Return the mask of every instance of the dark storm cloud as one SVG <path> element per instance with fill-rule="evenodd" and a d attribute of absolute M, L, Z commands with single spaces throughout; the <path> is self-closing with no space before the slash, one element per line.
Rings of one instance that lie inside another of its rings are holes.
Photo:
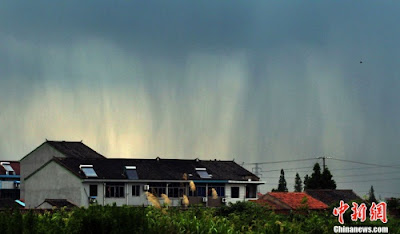
<path fill-rule="evenodd" d="M 320 32 L 326 30 L 326 22 L 317 6 L 310 6 L 306 7 L 298 4 L 255 3 L 233 1 L 228 4 L 214 1 L 198 2 L 177 1 L 161 2 L 147 2 L 115 1 L 111 3 L 107 1 L 94 1 L 90 2 L 70 1 L 61 3 L 52 1 L 41 1 L 33 3 L 20 4 L 13 2 L 3 2 L 1 9 L 1 24 L 3 32 L 38 42 L 53 43 L 66 43 L 81 39 L 89 35 L 112 40 L 124 45 L 149 50 L 184 50 L 196 48 L 203 48 L 215 49 L 235 47 L 262 48 L 293 40 L 313 42 L 320 40 L 323 36 Z"/>
<path fill-rule="evenodd" d="M 88 144 L 109 156 L 151 156 L 221 158 L 235 158 L 239 161 L 268 161 L 330 155 L 385 164 L 395 162 L 400 149 L 396 141 L 400 136 L 399 86 L 400 48 L 398 44 L 400 33 L 399 3 L 367 1 L 359 2 L 316 2 L 218 1 L 44 1 L 28 2 L 2 1 L 0 5 L 0 132 L 0 153 L 15 159 L 30 151 L 45 138 L 69 138 L 76 140 L 87 139 Z"/>

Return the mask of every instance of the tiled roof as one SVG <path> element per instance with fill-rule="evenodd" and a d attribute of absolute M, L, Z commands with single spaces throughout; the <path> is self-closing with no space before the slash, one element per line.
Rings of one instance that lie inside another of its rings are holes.
<path fill-rule="evenodd" d="M 321 189 L 317 189 L 313 190 L 306 190 L 305 192 L 316 199 L 317 199 L 329 205 L 339 202 L 342 200 L 345 202 L 347 202 L 355 200 L 361 200 L 361 198 L 357 195 L 351 189 L 347 190 L 341 190 Z"/>
<path fill-rule="evenodd" d="M 312 197 L 305 193 L 299 192 L 269 192 L 258 199 L 256 203 L 263 204 L 267 204 L 272 207 L 272 209 L 282 210 L 287 209 L 287 210 L 291 209 L 295 210 L 301 208 L 307 204 L 308 209 L 315 210 L 323 209 L 327 209 L 329 207 L 322 202 Z M 307 203 L 303 204 L 304 198 L 305 196 L 307 199 Z"/>
<path fill-rule="evenodd" d="M 307 203 L 308 209 L 325 209 L 329 207 L 324 203 L 323 202 L 316 199 L 303 192 L 270 192 L 269 195 L 274 197 L 278 199 L 288 205 L 293 209 L 297 209 L 304 205 L 302 202 L 305 196 L 307 199 Z"/>
<path fill-rule="evenodd" d="M 65 199 L 45 199 L 44 203 L 45 202 L 46 202 L 55 207 L 60 208 L 64 207 L 71 208 L 76 207 L 76 205 L 72 203 Z"/>
<path fill-rule="evenodd" d="M 48 141 L 45 143 L 47 143 L 54 147 L 54 148 L 62 153 L 68 157 L 82 159 L 86 158 L 99 159 L 104 159 L 106 158 L 81 142 L 76 142 L 56 141 Z"/>
<path fill-rule="evenodd" d="M 15 175 L 20 175 L 20 163 L 17 161 L 12 161 L 0 160 L 2 162 L 9 162 L 11 167 L 12 167 L 15 173 Z M 6 171 L 3 166 L 0 165 L 0 175 L 6 175 Z"/>
<path fill-rule="evenodd" d="M 183 180 L 184 173 L 188 174 L 187 179 L 190 180 L 237 180 L 246 181 L 250 179 L 257 182 L 259 178 L 236 163 L 232 161 L 213 161 L 191 160 L 167 159 L 87 159 L 65 158 L 54 158 L 55 161 L 69 170 L 81 178 L 87 178 L 78 166 L 83 165 L 93 165 L 94 170 L 98 176 L 97 179 L 127 179 L 125 172 L 125 166 L 136 166 L 136 170 L 138 175 L 138 179 L 143 180 Z M 196 168 L 206 168 L 207 172 L 213 176 L 208 179 L 202 179 L 196 172 Z M 90 177 L 92 180 L 97 178 Z"/>
<path fill-rule="evenodd" d="M 290 206 L 267 194 L 261 196 L 256 200 L 250 200 L 250 202 L 253 202 L 263 206 L 266 206 L 274 210 L 290 210 L 292 209 Z"/>

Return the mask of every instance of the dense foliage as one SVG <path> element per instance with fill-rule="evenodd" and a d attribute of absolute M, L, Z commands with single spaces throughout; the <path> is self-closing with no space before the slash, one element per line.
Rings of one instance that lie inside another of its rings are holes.
<path fill-rule="evenodd" d="M 331 211 L 323 213 L 304 212 L 300 214 L 277 214 L 254 203 L 246 202 L 240 202 L 233 205 L 220 208 L 212 208 L 194 207 L 184 210 L 177 208 L 169 208 L 157 209 L 153 207 L 140 207 L 92 206 L 88 208 L 77 208 L 71 211 L 61 210 L 48 211 L 41 213 L 31 211 L 22 213 L 18 211 L 10 211 L 0 212 L 0 233 L 119 233 L 332 233 L 333 226 L 339 225 L 337 218 L 332 215 Z M 399 233 L 400 220 L 389 217 L 388 224 L 383 224 L 379 222 L 353 222 L 346 217 L 346 226 L 388 226 L 390 233 Z"/>
<path fill-rule="evenodd" d="M 377 202 L 377 199 L 376 199 L 373 186 L 372 185 L 369 192 L 369 196 L 368 201 L 371 202 Z"/>
<path fill-rule="evenodd" d="M 321 171 L 320 164 L 316 163 L 313 168 L 313 172 L 311 176 L 306 175 L 304 181 L 304 188 L 307 189 L 336 189 L 336 182 L 331 178 L 333 177 L 331 173 L 327 167 L 324 168 L 322 174 Z"/>
<path fill-rule="evenodd" d="M 303 191 L 303 187 L 301 179 L 298 173 L 296 173 L 295 181 L 294 190 L 296 192 L 301 192 Z"/>
<path fill-rule="evenodd" d="M 280 176 L 279 180 L 278 187 L 277 189 L 272 189 L 272 192 L 288 192 L 286 180 L 284 175 L 284 171 L 285 170 L 281 169 Z"/>

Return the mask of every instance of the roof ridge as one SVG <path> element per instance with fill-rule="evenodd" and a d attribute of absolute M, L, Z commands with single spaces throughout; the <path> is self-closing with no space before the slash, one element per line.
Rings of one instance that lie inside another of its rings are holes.
<path fill-rule="evenodd" d="M 68 141 L 62 140 L 58 141 L 54 140 L 47 140 L 46 138 L 46 142 L 54 142 L 61 143 L 59 142 L 63 143 L 61 142 L 70 143 L 82 143 L 83 145 L 83 142 L 81 141 Z"/>

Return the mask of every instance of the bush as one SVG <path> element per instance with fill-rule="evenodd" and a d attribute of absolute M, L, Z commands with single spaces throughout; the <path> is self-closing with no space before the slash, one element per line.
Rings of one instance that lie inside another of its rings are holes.
<path fill-rule="evenodd" d="M 31 210 L 21 215 L 20 210 L 0 212 L 0 233 L 119 233 L 331 233 L 334 225 L 340 225 L 336 217 L 332 215 L 332 210 L 323 213 L 307 212 L 306 214 L 294 213 L 287 215 L 279 215 L 257 204 L 249 202 L 239 202 L 220 208 L 211 208 L 195 207 L 184 210 L 174 207 L 158 209 L 152 207 L 104 206 L 94 205 L 87 208 L 76 208 L 71 211 L 67 211 L 63 209 L 38 213 Z M 368 220 L 364 223 L 347 221 L 346 226 L 388 226 L 391 233 L 399 233 L 400 220 L 393 217 L 388 217 L 388 223 L 372 222 Z"/>

